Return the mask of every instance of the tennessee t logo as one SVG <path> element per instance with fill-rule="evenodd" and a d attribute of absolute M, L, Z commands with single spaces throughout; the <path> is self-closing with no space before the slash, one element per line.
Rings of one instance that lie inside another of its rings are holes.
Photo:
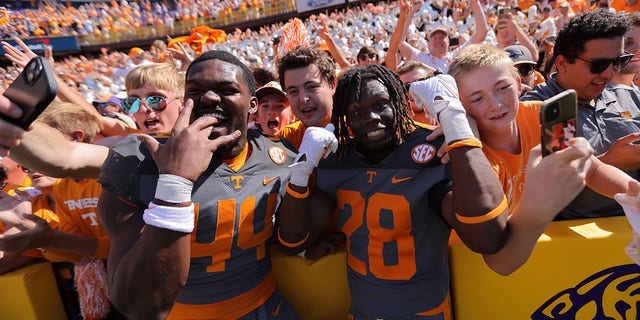
<path fill-rule="evenodd" d="M 377 172 L 375 171 L 367 171 L 366 174 L 367 174 L 369 178 L 368 179 L 368 183 L 373 183 L 373 177 L 377 175 Z"/>
<path fill-rule="evenodd" d="M 240 181 L 243 180 L 243 176 L 231 176 L 231 180 L 235 182 L 235 186 L 234 187 L 235 189 L 239 189 L 241 188 Z"/>

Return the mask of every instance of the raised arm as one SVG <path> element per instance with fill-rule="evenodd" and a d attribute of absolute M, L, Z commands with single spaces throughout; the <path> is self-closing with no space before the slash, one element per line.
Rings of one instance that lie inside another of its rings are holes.
<path fill-rule="evenodd" d="M 11 153 L 12 159 L 24 166 L 54 177 L 70 177 L 79 179 L 88 178 L 97 178 L 100 172 L 100 168 L 107 157 L 108 153 L 108 148 L 104 146 L 70 141 L 57 130 L 50 127 L 39 121 L 35 121 L 32 125 L 30 130 L 24 134 L 19 146 L 12 148 Z"/>
<path fill-rule="evenodd" d="M 64 81 L 59 78 L 57 74 L 54 74 L 58 88 L 58 93 L 57 98 L 65 102 L 73 103 L 81 107 L 97 118 L 100 124 L 101 133 L 106 136 L 115 135 L 128 135 L 129 129 L 123 122 L 116 119 L 101 116 L 90 103 L 86 101 L 82 95 L 76 90 L 72 88 Z M 17 49 L 6 42 L 1 42 L 2 47 L 5 51 L 5 57 L 23 68 L 36 54 L 20 39 L 14 36 L 13 40 L 21 47 L 22 51 Z M 45 55 L 49 60 L 53 68 L 55 66 L 51 47 L 45 48 Z"/>
<path fill-rule="evenodd" d="M 324 40 L 330 53 L 342 70 L 345 70 L 351 66 L 343 51 L 335 42 L 328 30 L 326 22 L 327 17 L 323 14 L 319 15 L 320 22 L 320 26 L 316 26 L 318 35 Z"/>
<path fill-rule="evenodd" d="M 515 34 L 519 44 L 525 46 L 530 52 L 532 56 L 534 62 L 537 62 L 539 55 L 536 45 L 532 42 L 528 35 L 518 24 L 515 18 L 509 12 L 508 19 L 504 19 L 504 22 L 509 29 Z"/>
<path fill-rule="evenodd" d="M 475 25 L 475 31 L 471 37 L 468 42 L 471 44 L 477 44 L 483 42 L 489 30 L 484 12 L 481 4 L 479 0 L 470 0 L 471 9 L 474 17 Z"/>
<path fill-rule="evenodd" d="M 309 187 L 309 178 L 323 156 L 335 151 L 337 147 L 337 140 L 333 132 L 333 124 L 329 124 L 326 128 L 314 127 L 307 128 L 299 149 L 299 153 L 291 167 L 291 178 L 287 185 L 287 192 L 280 207 L 278 237 L 284 253 L 293 254 L 301 252 L 314 242 L 319 234 L 326 225 L 336 204 L 325 194 L 314 186 Z"/>
<path fill-rule="evenodd" d="M 442 213 L 444 218 L 457 232 L 463 242 L 472 250 L 483 254 L 494 253 L 500 250 L 506 241 L 507 237 L 507 200 L 497 176 L 491 167 L 481 148 L 481 143 L 474 135 L 461 102 L 457 98 L 458 94 L 455 80 L 449 75 L 442 74 L 425 80 L 412 83 L 409 90 L 416 103 L 421 107 L 425 108 L 438 119 L 444 133 L 446 146 L 445 150 L 449 153 L 453 182 L 452 192 L 445 197 L 442 206 Z"/>
<path fill-rule="evenodd" d="M 400 10 L 400 15 L 398 19 L 398 23 L 390 39 L 388 53 L 385 59 L 385 64 L 390 70 L 396 71 L 398 66 L 398 59 L 397 54 L 401 44 L 408 46 L 411 45 L 404 43 L 409 28 L 412 22 L 412 18 L 415 12 L 421 8 L 423 1 L 421 0 L 416 0 L 411 4 L 404 0 L 398 1 L 398 2 Z"/>

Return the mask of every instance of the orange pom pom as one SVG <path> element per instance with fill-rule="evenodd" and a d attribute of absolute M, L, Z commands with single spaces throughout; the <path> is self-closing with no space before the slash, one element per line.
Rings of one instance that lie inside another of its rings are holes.
<path fill-rule="evenodd" d="M 282 27 L 282 36 L 281 36 L 277 51 L 278 53 L 278 58 L 280 58 L 290 51 L 299 46 L 309 46 L 310 44 L 308 37 L 309 32 L 305 25 L 303 24 L 301 20 L 297 18 L 293 18 Z"/>

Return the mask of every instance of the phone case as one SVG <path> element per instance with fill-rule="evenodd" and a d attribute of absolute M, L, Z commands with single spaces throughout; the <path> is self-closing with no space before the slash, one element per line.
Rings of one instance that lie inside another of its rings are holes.
<path fill-rule="evenodd" d="M 53 100 L 57 94 L 58 89 L 52 68 L 48 60 L 42 57 L 34 57 L 24 68 L 17 78 L 11 84 L 3 94 L 22 109 L 22 116 L 19 118 L 12 118 L 0 112 L 0 117 L 4 120 L 19 126 L 26 130 Z"/>
<path fill-rule="evenodd" d="M 576 119 L 577 97 L 575 90 L 570 89 L 563 92 L 544 101 L 540 108 L 541 140 L 543 157 L 554 152 L 566 148 L 569 144 L 569 140 L 577 135 Z"/>

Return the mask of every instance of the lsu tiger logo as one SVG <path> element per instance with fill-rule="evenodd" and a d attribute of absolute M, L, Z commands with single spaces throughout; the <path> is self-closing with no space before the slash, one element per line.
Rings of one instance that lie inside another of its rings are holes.
<path fill-rule="evenodd" d="M 532 320 L 570 320 L 592 319 L 605 320 L 640 319 L 640 266 L 633 264 L 627 264 L 613 267 L 600 271 L 584 280 L 573 288 L 566 289 L 552 297 L 531 315 Z"/>

